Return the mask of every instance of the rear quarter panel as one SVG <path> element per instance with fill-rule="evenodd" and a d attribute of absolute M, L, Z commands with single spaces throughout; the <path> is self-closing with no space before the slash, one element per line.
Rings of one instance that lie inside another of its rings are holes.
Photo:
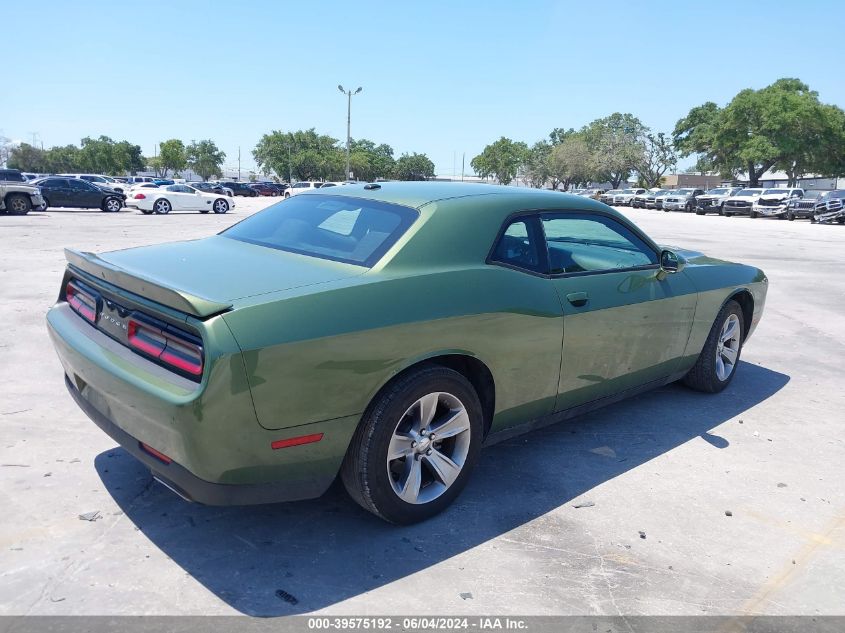
<path fill-rule="evenodd" d="M 436 270 L 409 276 L 374 273 L 337 283 L 318 292 L 312 290 L 236 310 L 223 316 L 241 346 L 260 425 L 274 429 L 361 414 L 381 387 L 405 368 L 430 357 L 455 353 L 476 357 L 490 369 L 496 385 L 495 427 L 549 413 L 554 404 L 559 375 L 562 334 L 561 304 L 548 280 L 501 267 L 483 265 L 455 270 Z"/>

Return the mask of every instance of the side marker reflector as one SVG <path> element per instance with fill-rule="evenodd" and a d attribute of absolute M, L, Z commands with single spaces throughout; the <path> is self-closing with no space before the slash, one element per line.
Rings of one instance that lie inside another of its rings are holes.
<path fill-rule="evenodd" d="M 290 447 L 317 442 L 323 438 L 324 433 L 319 433 L 315 434 L 307 435 L 297 437 L 280 440 L 275 441 L 271 443 L 271 448 L 274 450 Z"/>
<path fill-rule="evenodd" d="M 167 456 L 159 451 L 142 442 L 139 442 L 141 449 L 166 464 L 170 464 L 173 460 Z"/>

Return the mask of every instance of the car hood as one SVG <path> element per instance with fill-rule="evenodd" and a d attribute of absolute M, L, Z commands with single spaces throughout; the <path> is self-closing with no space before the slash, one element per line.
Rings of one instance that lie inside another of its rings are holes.
<path fill-rule="evenodd" d="M 784 200 L 788 198 L 788 194 L 770 194 L 758 196 L 757 200 Z"/>
<path fill-rule="evenodd" d="M 328 282 L 363 274 L 367 268 L 288 252 L 252 244 L 218 235 L 200 240 L 177 242 L 102 253 L 99 258 L 129 274 L 154 284 L 215 302 L 224 303 L 258 295 Z"/>
<path fill-rule="evenodd" d="M 748 201 L 752 202 L 757 200 L 760 196 L 742 196 L 734 195 L 736 196 L 731 196 L 727 199 L 731 200 L 735 200 Z"/>

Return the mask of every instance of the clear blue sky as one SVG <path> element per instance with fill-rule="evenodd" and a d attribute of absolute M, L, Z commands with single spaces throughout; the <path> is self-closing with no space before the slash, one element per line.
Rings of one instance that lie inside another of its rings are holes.
<path fill-rule="evenodd" d="M 335 86 L 364 87 L 363 93 L 353 98 L 352 136 L 390 144 L 397 152 L 426 152 L 441 173 L 452 173 L 454 155 L 459 171 L 462 152 L 468 163 L 486 144 L 503 135 L 530 143 L 545 137 L 553 127 L 578 127 L 615 111 L 631 112 L 657 131 L 669 131 L 689 109 L 710 99 L 724 105 L 739 89 L 763 87 L 780 77 L 795 76 L 808 83 L 827 102 L 845 106 L 845 10 L 832 0 L 793 2 L 522 2 L 357 2 L 283 3 L 270 0 L 236 3 L 170 0 L 74 2 L 51 1 L 6 3 L 0 12 L 5 68 L 0 110 L 0 135 L 31 142 L 33 131 L 45 146 L 78 143 L 83 136 L 102 134 L 141 145 L 145 154 L 151 154 L 155 143 L 175 136 L 186 141 L 211 137 L 227 154 L 227 166 L 236 165 L 239 145 L 244 169 L 254 166 L 250 151 L 265 131 L 311 128 L 345 140 L 346 101 Z"/>

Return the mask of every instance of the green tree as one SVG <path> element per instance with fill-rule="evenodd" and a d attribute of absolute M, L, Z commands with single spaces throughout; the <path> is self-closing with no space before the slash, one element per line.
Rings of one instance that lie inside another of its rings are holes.
<path fill-rule="evenodd" d="M 88 172 L 98 174 L 117 174 L 120 170 L 114 155 L 114 141 L 109 137 L 100 135 L 97 139 L 86 137 L 81 140 L 81 148 L 77 155 L 77 167 L 79 171 Z"/>
<path fill-rule="evenodd" d="M 583 135 L 579 134 L 570 134 L 563 141 L 552 149 L 549 159 L 549 169 L 551 178 L 562 185 L 564 190 L 568 190 L 570 186 L 584 184 L 591 180 L 590 166 L 592 159 L 592 154 Z"/>
<path fill-rule="evenodd" d="M 549 139 L 552 145 L 558 145 L 562 143 L 570 136 L 577 134 L 577 132 L 572 128 L 568 129 L 562 128 L 554 128 L 549 135 Z"/>
<path fill-rule="evenodd" d="M 816 92 L 798 79 L 783 78 L 760 90 L 746 89 L 739 92 L 724 109 L 711 102 L 694 108 L 676 124 L 673 136 L 676 147 L 682 156 L 699 154 L 699 166 L 718 170 L 723 175 L 746 172 L 750 186 L 758 186 L 760 177 L 774 166 L 789 171 L 793 182 L 801 173 L 811 170 L 826 173 L 842 164 L 842 110 L 821 103 Z"/>
<path fill-rule="evenodd" d="M 396 179 L 406 181 L 422 181 L 435 176 L 434 163 L 424 154 L 420 154 L 416 153 L 410 154 L 404 153 L 396 160 L 393 174 Z"/>
<path fill-rule="evenodd" d="M 116 169 L 113 175 L 133 175 L 145 168 L 145 161 L 142 155 L 142 150 L 140 146 L 124 140 L 114 144 L 113 151 L 114 162 Z"/>
<path fill-rule="evenodd" d="M 292 178 L 301 180 L 342 178 L 345 167 L 345 155 L 337 145 L 338 141 L 330 136 L 319 134 L 313 128 L 306 130 L 300 130 L 293 132 L 284 132 L 276 130 L 262 136 L 252 153 L 255 160 L 264 174 L 275 173 L 282 179 Z"/>
<path fill-rule="evenodd" d="M 159 177 L 166 178 L 171 171 L 177 174 L 187 166 L 187 161 L 186 150 L 183 142 L 178 139 L 170 139 L 160 143 L 158 156 L 152 161 L 154 169 Z"/>
<path fill-rule="evenodd" d="M 33 146 L 27 143 L 21 143 L 11 149 L 7 163 L 8 167 L 10 168 L 28 172 L 44 172 L 48 171 L 46 167 L 47 163 L 45 150 Z"/>
<path fill-rule="evenodd" d="M 81 171 L 80 148 L 75 145 L 70 144 L 65 146 L 56 146 L 47 150 L 45 158 L 46 162 L 45 171 L 51 173 L 71 173 Z"/>
<path fill-rule="evenodd" d="M 524 166 L 524 176 L 533 188 L 542 188 L 551 177 L 550 162 L 550 158 L 553 147 L 548 141 L 543 140 L 536 143 L 528 150 Z M 558 187 L 556 178 L 553 183 L 553 188 Z"/>
<path fill-rule="evenodd" d="M 356 180 L 374 181 L 379 178 L 387 178 L 391 176 L 395 168 L 394 151 L 388 144 L 377 145 L 372 141 L 365 139 L 356 140 L 352 139 L 350 146 L 350 165 Z"/>
<path fill-rule="evenodd" d="M 503 136 L 498 140 L 486 146 L 480 155 L 473 158 L 470 164 L 477 174 L 484 178 L 494 177 L 500 183 L 504 185 L 510 184 L 516 176 L 520 167 L 525 163 L 528 155 L 528 146 L 523 142 L 517 142 Z"/>
<path fill-rule="evenodd" d="M 621 182 L 627 180 L 635 166 L 641 150 L 639 139 L 646 129 L 638 118 L 628 113 L 623 114 L 617 112 L 607 117 L 593 121 L 581 131 L 591 151 L 591 169 L 595 174 L 595 179 L 609 181 L 613 188 L 618 188 Z"/>
<path fill-rule="evenodd" d="M 213 140 L 207 139 L 198 142 L 192 141 L 185 151 L 187 162 L 187 166 L 201 177 L 204 181 L 209 179 L 213 176 L 222 177 L 222 166 L 225 160 L 226 154 L 218 148 Z"/>
<path fill-rule="evenodd" d="M 677 157 L 672 140 L 662 132 L 654 134 L 650 131 L 645 131 L 640 140 L 641 150 L 634 163 L 634 168 L 637 172 L 644 187 L 655 187 L 659 185 L 664 174 L 676 166 Z"/>

